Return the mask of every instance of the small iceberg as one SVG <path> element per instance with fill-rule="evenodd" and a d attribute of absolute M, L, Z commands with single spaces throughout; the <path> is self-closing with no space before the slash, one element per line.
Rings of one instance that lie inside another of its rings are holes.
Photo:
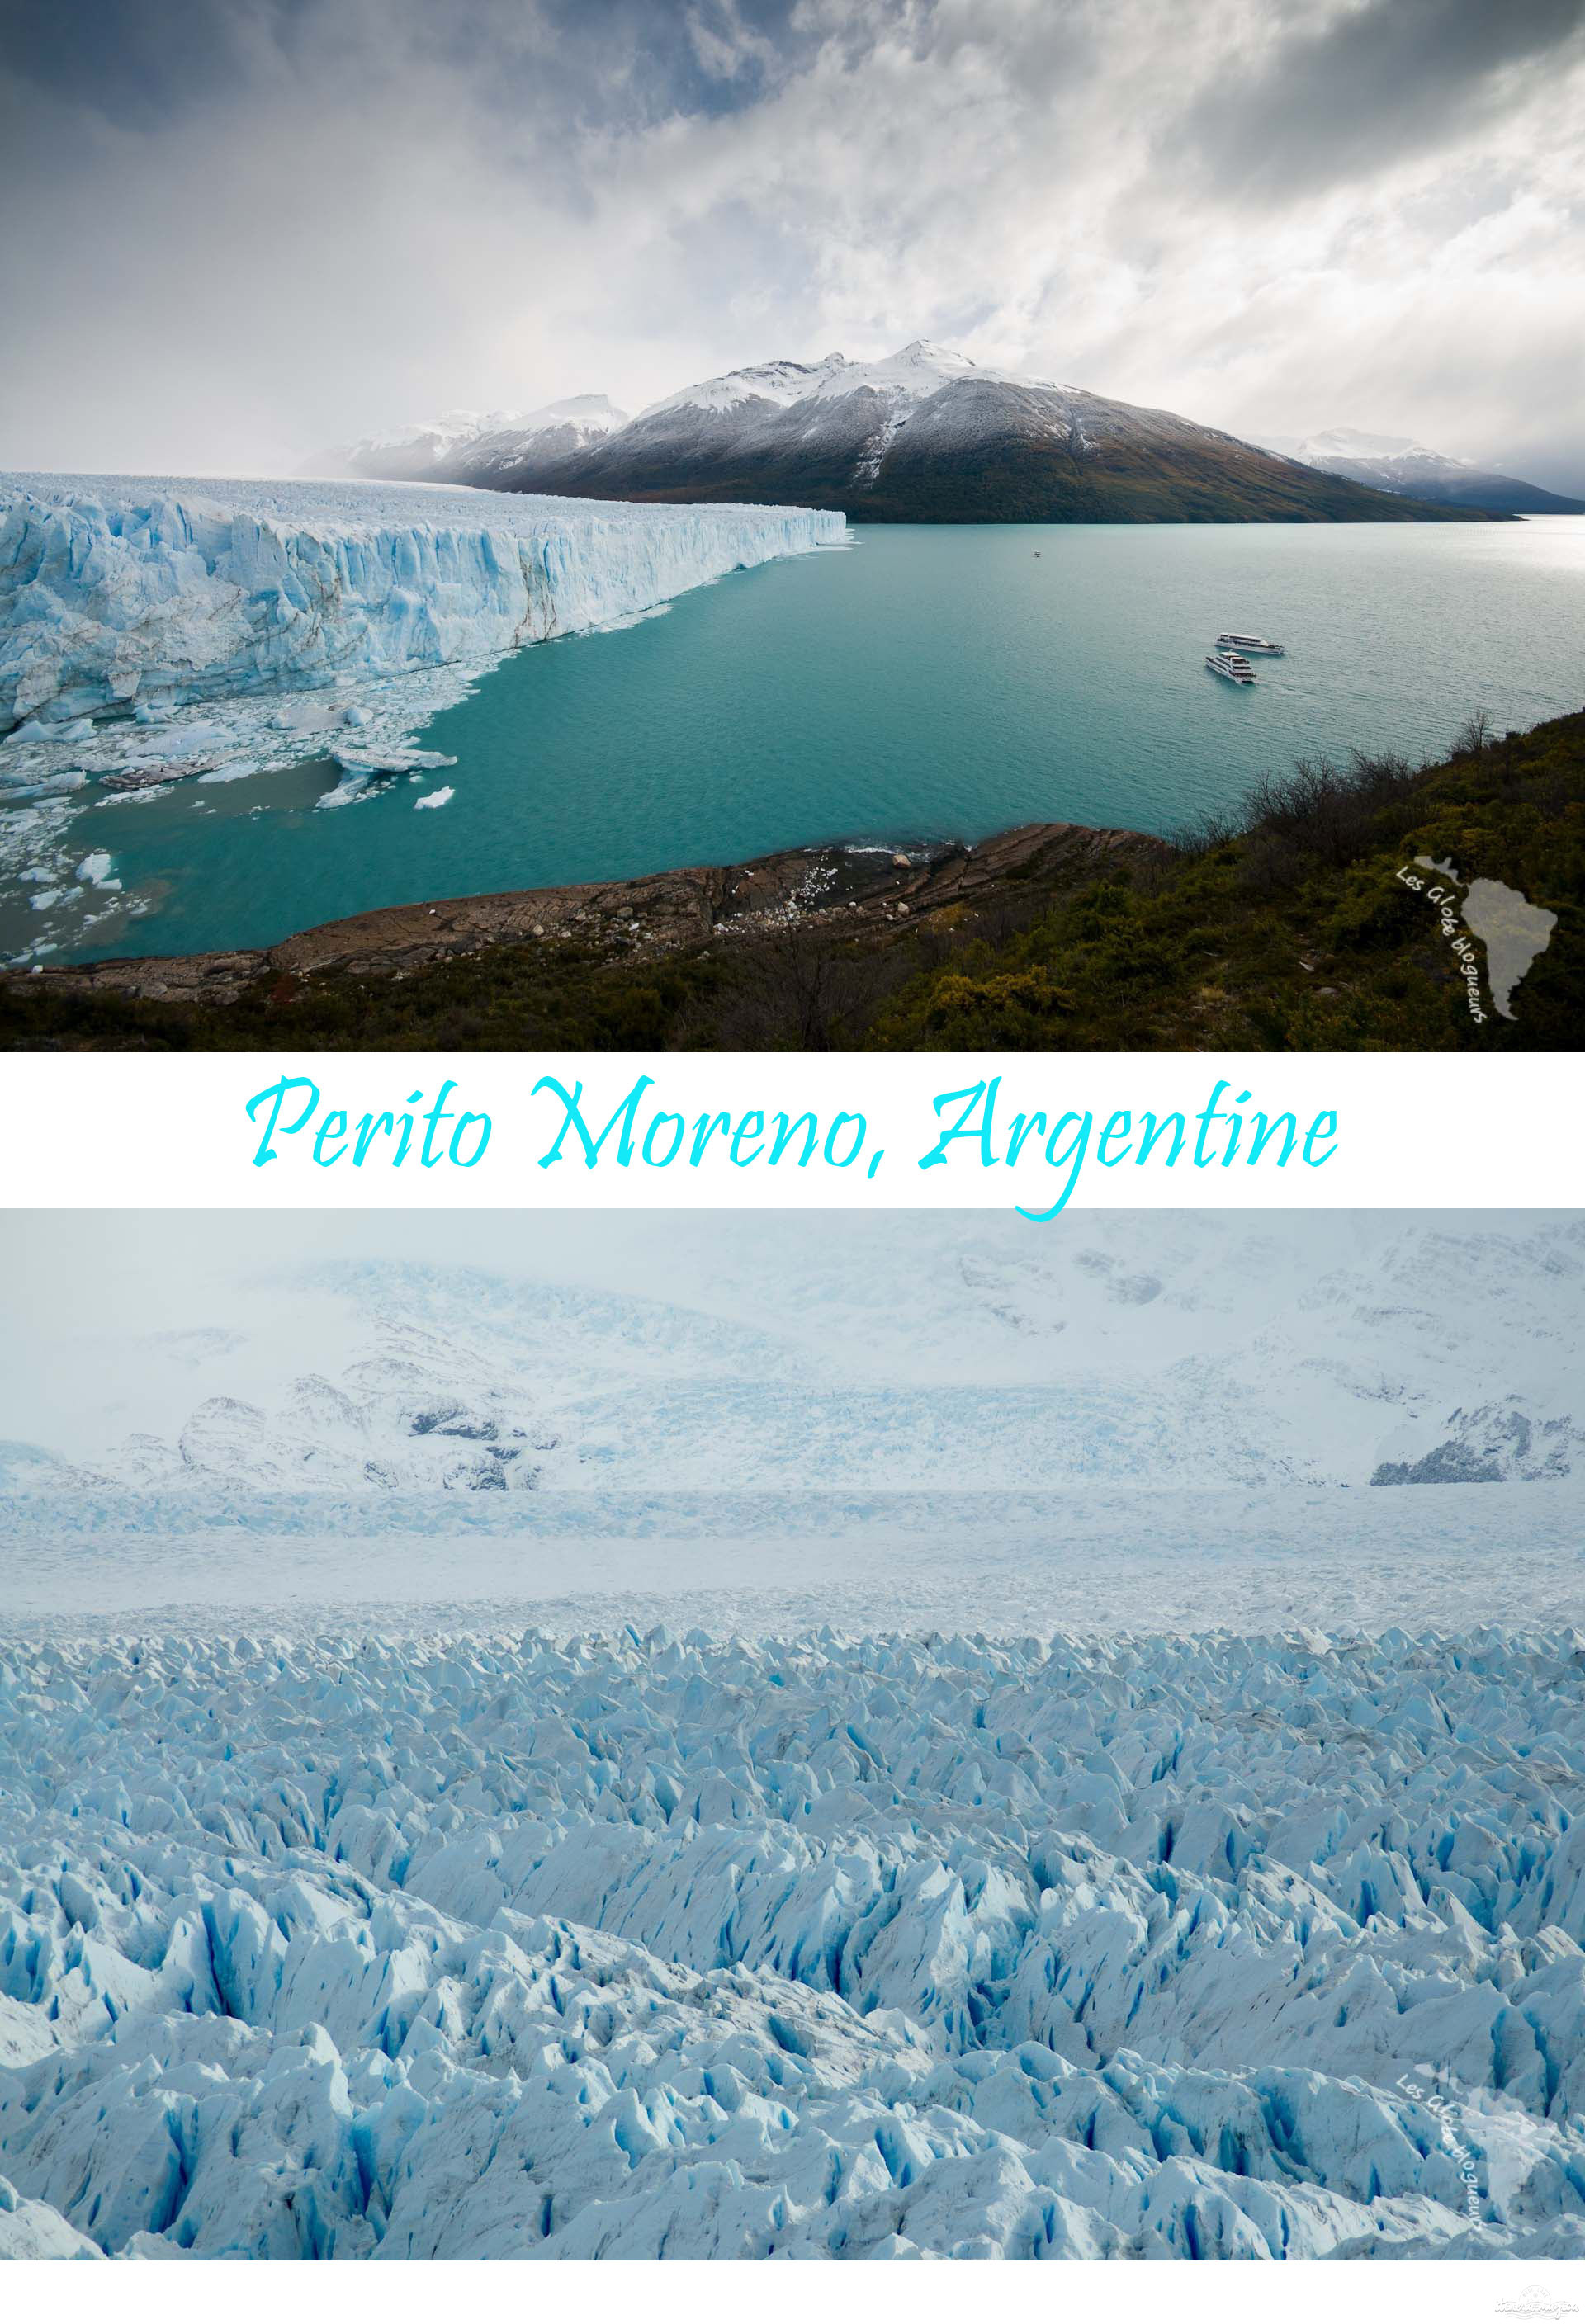
<path fill-rule="evenodd" d="M 400 774 L 456 766 L 456 757 L 416 748 L 396 741 L 386 744 L 333 748 L 329 754 L 336 764 L 347 774 Z"/>

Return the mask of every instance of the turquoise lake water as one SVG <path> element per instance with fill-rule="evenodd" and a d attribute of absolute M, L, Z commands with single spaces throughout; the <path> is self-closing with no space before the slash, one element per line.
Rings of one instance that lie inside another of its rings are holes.
<path fill-rule="evenodd" d="M 808 842 L 973 839 L 1022 821 L 1054 819 L 1170 832 L 1238 798 L 1256 775 L 1310 752 L 1384 747 L 1438 755 L 1478 704 L 1504 729 L 1585 705 L 1585 518 L 1511 523 L 1374 527 L 907 527 L 859 529 L 853 546 L 735 576 L 627 630 L 528 649 L 485 677 L 471 697 L 436 716 L 421 739 L 459 762 L 423 786 L 454 785 L 450 804 L 422 814 L 405 780 L 351 807 L 316 813 L 313 802 L 339 779 L 328 760 L 225 786 L 183 786 L 134 807 L 81 814 L 83 846 L 113 849 L 123 888 L 156 899 L 145 916 L 97 929 L 81 955 L 259 945 L 337 916 L 396 901 L 633 874 L 701 861 L 733 861 Z M 1287 658 L 1260 661 L 1257 686 L 1237 689 L 1204 670 L 1203 653 L 1220 627 L 1263 632 L 1287 643 Z"/>

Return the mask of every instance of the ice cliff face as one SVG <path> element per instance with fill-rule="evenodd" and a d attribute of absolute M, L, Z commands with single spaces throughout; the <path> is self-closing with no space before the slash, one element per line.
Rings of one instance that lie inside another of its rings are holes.
<path fill-rule="evenodd" d="M 841 539 L 843 519 L 793 508 L 651 508 L 385 486 L 99 478 L 0 478 L 0 728 L 32 720 L 48 727 L 110 710 L 153 710 L 267 690 L 323 686 L 343 672 L 384 676 L 458 662 L 481 663 L 517 645 L 625 619 L 735 569 Z"/>
<path fill-rule="evenodd" d="M 1578 1634 L 1488 1629 L 1465 1637 L 1061 1641 L 811 1637 L 747 1645 L 691 1636 L 329 1640 L 318 1646 L 246 1636 L 103 1646 L 0 1646 L 0 2253 L 217 2257 L 1339 2258 L 1585 2255 L 1585 1646 Z"/>
<path fill-rule="evenodd" d="M 842 541 L 844 519 L 791 507 L 651 508 L 400 484 L 0 476 L 0 875 L 31 910 L 23 964 L 144 913 L 150 895 L 123 889 L 107 850 L 83 851 L 78 810 L 176 782 L 222 783 L 329 756 L 343 771 L 320 804 L 343 808 L 398 775 L 455 763 L 417 746 L 418 733 L 502 655 L 524 643 L 640 620 L 681 592 L 774 558 Z"/>

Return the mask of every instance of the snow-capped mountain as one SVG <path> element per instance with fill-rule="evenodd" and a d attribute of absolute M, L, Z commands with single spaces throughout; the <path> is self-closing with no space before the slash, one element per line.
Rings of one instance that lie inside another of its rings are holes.
<path fill-rule="evenodd" d="M 438 448 L 429 468 L 414 468 L 410 441 L 385 452 L 374 438 L 357 449 L 362 472 L 468 482 L 476 474 L 501 488 L 634 500 L 785 502 L 890 521 L 1285 520 L 1400 521 L 1413 513 L 1354 484 L 1172 413 L 1133 406 L 1079 388 L 978 364 L 957 352 L 917 339 L 888 357 L 856 361 L 836 353 L 812 364 L 779 360 L 731 371 L 662 398 L 631 420 L 576 443 L 497 428 Z"/>
<path fill-rule="evenodd" d="M 629 417 L 602 394 L 579 394 L 525 411 L 458 410 L 321 453 L 304 465 L 302 475 L 318 477 L 363 476 L 373 480 L 437 480 L 492 482 L 505 469 L 530 459 L 551 461 L 573 456 L 626 425 Z"/>
<path fill-rule="evenodd" d="M 682 390 L 648 407 L 638 415 L 640 422 L 672 411 L 724 411 L 746 403 L 765 401 L 786 409 L 808 401 L 836 401 L 857 392 L 871 392 L 900 419 L 930 397 L 954 383 L 968 379 L 1014 385 L 1052 385 L 1022 380 L 1017 374 L 980 367 L 958 352 L 917 340 L 892 355 L 867 363 L 833 353 L 813 365 L 781 361 L 736 371 Z"/>
<path fill-rule="evenodd" d="M 1338 427 L 1306 438 L 1272 437 L 1262 439 L 1268 449 L 1318 470 L 1388 493 L 1459 507 L 1476 507 L 1507 513 L 1585 513 L 1585 503 L 1406 438 Z"/>
<path fill-rule="evenodd" d="M 498 427 L 484 427 L 449 456 L 450 472 L 457 480 L 492 486 L 526 459 L 552 462 L 572 457 L 600 443 L 627 425 L 629 417 L 602 394 L 577 395 L 546 406 L 518 420 L 505 420 Z"/>
<path fill-rule="evenodd" d="M 524 1246 L 500 1268 L 385 1261 L 337 1264 L 273 1281 L 264 1323 L 234 1288 L 212 1339 L 186 1331 L 76 1346 L 51 1360 L 76 1382 L 71 1480 L 25 1443 L 5 1448 L 10 1490 L 54 1492 L 64 1485 L 323 1491 L 791 1492 L 996 1492 L 1136 1487 L 1178 1490 L 1558 1478 L 1585 1467 L 1579 1289 L 1585 1279 L 1585 1228 L 1577 1221 L 1453 1231 L 1391 1220 L 1301 1231 L 1284 1222 L 1161 1214 L 1096 1216 L 1079 1231 L 1044 1240 L 1002 1219 L 780 1221 L 774 1240 L 754 1220 L 603 1230 L 607 1250 L 570 1235 Z M 281 1314 L 313 1315 L 310 1363 Z"/>

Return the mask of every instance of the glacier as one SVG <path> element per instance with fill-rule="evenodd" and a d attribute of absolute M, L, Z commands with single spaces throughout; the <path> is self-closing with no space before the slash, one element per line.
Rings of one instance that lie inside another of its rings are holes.
<path fill-rule="evenodd" d="M 0 2254 L 168 2258 L 1410 2259 L 1585 2257 L 1585 1725 L 1579 1688 L 1585 1635 L 1514 1625 L 1453 1637 L 1038 1639 L 902 1636 L 436 1635 L 395 1644 L 365 1629 L 295 1644 L 264 1631 L 99 1643 L 0 1642 Z"/>
<path fill-rule="evenodd" d="M 371 776 L 423 764 L 415 735 L 504 655 L 530 643 L 625 624 L 661 610 L 679 594 L 777 558 L 843 545 L 847 521 L 839 514 L 780 506 L 653 506 L 416 484 L 0 474 L 0 874 L 34 885 L 38 927 L 17 958 L 25 964 L 147 908 L 147 899 L 73 882 L 67 837 L 86 786 L 125 807 L 170 781 L 221 782 L 329 754 L 347 770 L 336 805 L 367 796 Z"/>
<path fill-rule="evenodd" d="M 843 540 L 842 516 L 779 506 L 663 507 L 392 485 L 13 475 L 0 478 L 0 721 L 66 724 L 103 712 L 167 708 L 264 690 L 322 686 L 344 672 L 375 677 L 493 657 L 524 644 L 618 622 L 731 571 Z"/>
<path fill-rule="evenodd" d="M 171 1253 L 142 1230 L 136 1287 L 91 1333 L 52 1310 L 19 1316 L 12 1357 L 0 1338 L 8 1434 L 35 1416 L 60 1488 L 392 1494 L 437 1485 L 460 1491 L 796 1492 L 816 1477 L 829 1492 L 1072 1492 L 1128 1487 L 1192 1492 L 1291 1484 L 1368 1489 L 1378 1477 L 1563 1482 L 1585 1471 L 1585 1220 L 1577 1214 L 1357 1214 L 1338 1222 L 1092 1213 L 1050 1234 L 1004 1213 L 781 1215 L 773 1239 L 758 1216 L 624 1220 L 530 1217 L 480 1239 L 476 1264 L 412 1255 L 305 1260 L 291 1230 L 260 1220 L 252 1240 L 282 1261 L 262 1287 L 194 1222 Z M 190 1279 L 206 1246 L 216 1253 L 183 1330 L 150 1330 L 177 1261 Z M 72 1379 L 70 1410 L 32 1409 L 41 1371 Z"/>
<path fill-rule="evenodd" d="M 1053 1236 L 996 1216 L 563 1217 L 360 1226 L 339 1259 L 301 1258 L 302 1222 L 146 1221 L 82 1254 L 80 1220 L 33 1220 L 0 1289 L 0 1372 L 12 1435 L 0 1461 L 0 2257 L 1555 2261 L 1585 2257 L 1585 1483 L 1572 1468 L 1583 1227 L 1576 1216 L 1094 1213 Z M 1369 1489 L 1383 1459 L 1430 1463 L 1414 1489 Z"/>

